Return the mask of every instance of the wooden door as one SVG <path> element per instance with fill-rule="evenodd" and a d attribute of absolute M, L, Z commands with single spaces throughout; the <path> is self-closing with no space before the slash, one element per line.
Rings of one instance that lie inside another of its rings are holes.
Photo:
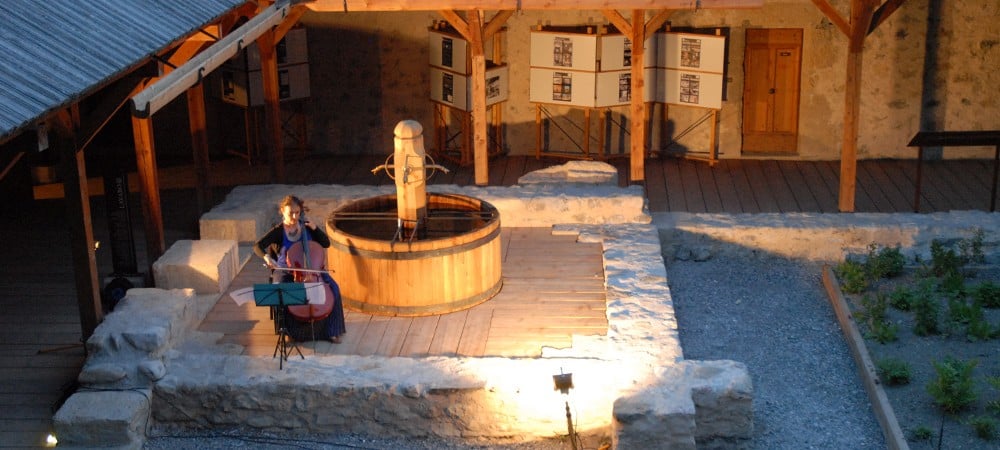
<path fill-rule="evenodd" d="M 743 101 L 743 152 L 796 153 L 797 149 L 802 33 L 802 29 L 747 29 L 744 67 L 745 79 Z"/>

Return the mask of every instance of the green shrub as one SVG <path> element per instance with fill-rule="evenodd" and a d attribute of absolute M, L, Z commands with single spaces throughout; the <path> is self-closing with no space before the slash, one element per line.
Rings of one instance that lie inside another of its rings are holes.
<path fill-rule="evenodd" d="M 969 289 L 969 293 L 974 302 L 985 308 L 1000 308 L 1000 287 L 990 281 L 985 281 L 973 286 Z"/>
<path fill-rule="evenodd" d="M 893 277 L 902 273 L 904 268 L 905 259 L 900 250 L 900 246 L 892 247 L 885 247 L 879 248 L 877 244 L 873 243 L 869 245 L 869 250 L 865 265 L 866 270 L 870 280 Z"/>
<path fill-rule="evenodd" d="M 916 441 L 923 441 L 930 440 L 933 436 L 933 432 L 931 428 L 927 426 L 919 426 L 911 432 L 911 438 Z"/>
<path fill-rule="evenodd" d="M 931 272 L 934 276 L 943 277 L 950 273 L 961 273 L 961 270 L 964 266 L 964 261 L 954 249 L 946 247 L 940 240 L 933 239 L 930 245 L 931 261 Z"/>
<path fill-rule="evenodd" d="M 997 429 L 997 420 L 988 416 L 975 416 L 969 419 L 969 424 L 973 429 L 978 438 L 989 441 L 994 439 L 996 437 Z"/>
<path fill-rule="evenodd" d="M 948 320 L 954 323 L 961 324 L 968 324 L 974 321 L 983 319 L 983 309 L 974 303 L 968 303 L 962 298 L 948 298 Z"/>
<path fill-rule="evenodd" d="M 894 342 L 898 340 L 898 335 L 899 325 L 886 321 L 878 321 L 870 324 L 869 327 L 869 338 L 881 344 L 885 344 L 890 342 Z"/>
<path fill-rule="evenodd" d="M 916 299 L 912 306 L 915 314 L 914 334 L 921 336 L 925 336 L 934 335 L 939 333 L 938 322 L 938 305 L 936 301 L 926 296 L 921 296 Z"/>
<path fill-rule="evenodd" d="M 867 288 L 869 284 L 864 267 L 861 263 L 849 259 L 843 262 L 834 268 L 834 271 L 841 283 L 841 288 L 845 293 L 856 294 L 863 292 Z"/>
<path fill-rule="evenodd" d="M 882 382 L 889 386 L 896 386 L 909 384 L 911 377 L 911 370 L 909 364 L 905 361 L 894 358 L 884 358 L 876 361 L 876 366 L 877 372 Z"/>
<path fill-rule="evenodd" d="M 889 304 L 898 310 L 903 311 L 910 311 L 915 297 L 915 292 L 905 285 L 899 285 L 889 294 Z"/>
<path fill-rule="evenodd" d="M 985 255 L 983 249 L 984 233 L 981 228 L 976 228 L 971 237 L 960 240 L 957 245 L 959 250 L 960 257 L 965 264 L 972 263 L 980 264 L 985 262 Z"/>
<path fill-rule="evenodd" d="M 959 272 L 948 272 L 941 277 L 938 287 L 938 291 L 949 298 L 957 298 L 964 297 L 966 292 L 965 283 L 965 276 Z"/>
<path fill-rule="evenodd" d="M 1000 398 L 996 398 L 986 403 L 986 410 L 995 415 L 1000 416 Z M 1000 376 L 987 376 L 986 380 L 992 387 L 995 393 L 1000 393 Z"/>
<path fill-rule="evenodd" d="M 970 342 L 985 341 L 993 339 L 996 335 L 997 331 L 985 320 L 981 318 L 975 318 L 970 321 L 967 326 L 967 338 Z"/>
<path fill-rule="evenodd" d="M 942 362 L 935 361 L 933 365 L 938 376 L 926 386 L 927 391 L 934 399 L 936 404 L 946 413 L 953 414 L 966 408 L 977 400 L 972 375 L 973 370 L 978 364 L 978 360 L 974 359 L 966 362 L 947 356 Z"/>

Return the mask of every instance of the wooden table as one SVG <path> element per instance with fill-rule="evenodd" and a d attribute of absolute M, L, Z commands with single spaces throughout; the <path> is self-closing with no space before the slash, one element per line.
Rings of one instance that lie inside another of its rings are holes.
<path fill-rule="evenodd" d="M 916 180 L 916 190 L 914 200 L 914 212 L 919 212 L 919 204 L 921 185 L 923 155 L 925 147 L 980 146 L 991 146 L 995 147 L 994 166 L 991 191 L 990 212 L 995 211 L 998 175 L 1000 171 L 1000 130 L 987 130 L 983 131 L 919 131 L 908 144 L 909 147 L 918 147 L 917 171 Z"/>

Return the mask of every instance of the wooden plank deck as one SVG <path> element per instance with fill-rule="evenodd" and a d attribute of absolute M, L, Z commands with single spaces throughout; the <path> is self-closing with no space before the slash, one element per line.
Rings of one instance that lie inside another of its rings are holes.
<path fill-rule="evenodd" d="M 36 448 L 44 446 L 45 435 L 51 430 L 51 416 L 65 395 L 71 392 L 85 357 L 80 341 L 81 332 L 62 217 L 61 186 L 37 186 L 35 196 L 41 199 L 26 209 L 0 209 L 0 233 L 10 237 L 7 263 L 0 273 L 0 326 L 0 350 L 5 356 L 0 365 L 0 448 Z M 721 212 L 728 213 L 793 212 L 837 213 L 839 161 L 794 161 L 722 160 L 710 170 L 703 162 L 665 157 L 648 159 L 645 186 L 650 212 Z M 566 345 L 555 337 L 550 343 L 518 341 L 504 334 L 533 329 L 530 325 L 515 322 L 519 305 L 512 299 L 502 307 L 474 309 L 426 319 L 409 319 L 402 344 L 392 337 L 382 346 L 386 333 L 402 333 L 403 325 L 393 326 L 384 318 L 350 316 L 348 341 L 328 350 L 372 355 L 398 346 L 399 354 L 443 354 L 532 353 L 543 345 Z M 993 160 L 949 160 L 925 162 L 920 206 L 923 213 L 957 210 L 988 210 Z M 916 166 L 913 160 L 859 160 L 855 211 L 887 213 L 911 212 Z M 388 177 L 371 175 L 370 169 L 385 161 L 385 155 L 313 157 L 288 161 L 288 184 L 389 184 Z M 162 167 L 160 177 L 167 246 L 179 239 L 197 239 L 199 214 L 193 202 L 194 173 L 189 165 Z M 211 163 L 216 203 L 235 185 L 268 183 L 269 168 L 265 166 L 248 166 L 244 160 L 232 158 Z M 491 160 L 491 177 L 491 185 L 511 185 L 523 174 L 565 161 L 556 159 L 536 159 L 532 156 L 509 156 Z M 253 351 L 268 355 L 274 348 L 273 326 L 267 321 L 251 323 L 234 315 L 227 322 L 218 317 L 214 326 L 262 336 Z M 505 293 L 521 290 L 518 301 L 560 302 L 556 291 L 570 288 L 553 279 L 548 292 L 526 287 L 529 280 L 506 279 Z M 96 240 L 109 241 L 104 200 L 95 188 L 91 206 Z M 473 167 L 451 167 L 451 173 L 434 175 L 430 184 L 474 185 Z M 146 267 L 140 201 L 133 195 L 133 221 L 139 267 Z M 101 276 L 111 273 L 110 251 L 101 249 L 96 256 Z M 620 185 L 628 185 L 628 159 L 619 158 L 609 161 L 619 169 Z M 784 178 L 781 183 L 767 178 L 764 169 L 770 165 L 772 175 Z M 590 326 L 582 319 L 577 326 Z"/>
<path fill-rule="evenodd" d="M 387 317 L 347 311 L 345 317 L 348 331 L 340 345 L 323 341 L 299 343 L 300 348 L 307 354 L 345 354 L 391 356 L 497 356 L 538 357 L 544 346 L 559 348 L 571 347 L 573 335 L 603 335 L 607 333 L 606 302 L 601 244 L 578 243 L 575 236 L 553 235 L 548 228 L 505 228 L 501 233 L 503 276 L 503 289 L 490 300 L 464 311 L 425 317 Z M 242 345 L 247 356 L 273 356 L 277 341 L 269 309 L 248 303 L 239 307 L 226 293 L 208 314 L 200 330 L 225 333 L 220 342 Z M 230 291 L 267 281 L 268 270 L 253 260 L 242 269 L 230 287 Z"/>

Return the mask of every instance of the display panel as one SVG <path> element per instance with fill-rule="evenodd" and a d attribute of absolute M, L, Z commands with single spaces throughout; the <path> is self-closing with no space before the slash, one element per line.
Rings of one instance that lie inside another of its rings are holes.
<path fill-rule="evenodd" d="M 432 29 L 429 32 L 429 57 L 430 65 L 436 67 L 467 75 L 471 73 L 468 58 L 468 42 L 459 36 Z"/>
<path fill-rule="evenodd" d="M 718 74 L 668 69 L 662 69 L 665 76 L 666 103 L 688 106 L 694 106 L 717 109 L 721 109 L 722 74 Z"/>
<path fill-rule="evenodd" d="M 431 66 L 430 71 L 431 93 L 431 100 L 440 103 L 465 111 L 472 110 L 471 75 L 462 75 Z M 507 100 L 509 95 L 509 70 L 507 65 L 499 65 L 487 69 L 485 75 L 486 102 L 487 106 Z"/>
<path fill-rule="evenodd" d="M 531 31 L 531 45 L 530 66 L 544 68 L 581 71 L 597 71 L 597 42 L 598 36 L 594 34 L 577 34 L 540 31 Z"/>

